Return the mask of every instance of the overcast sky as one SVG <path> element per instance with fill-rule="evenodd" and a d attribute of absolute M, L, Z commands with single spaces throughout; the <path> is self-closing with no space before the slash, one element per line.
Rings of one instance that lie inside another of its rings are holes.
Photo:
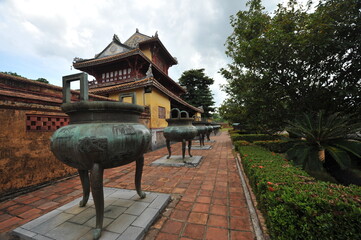
<path fill-rule="evenodd" d="M 151 36 L 157 31 L 160 39 L 171 54 L 178 59 L 178 65 L 173 66 L 169 72 L 170 77 L 177 82 L 183 72 L 190 69 L 204 68 L 206 75 L 214 79 L 216 84 L 211 85 L 217 108 L 225 98 L 225 93 L 220 91 L 220 85 L 226 82 L 218 72 L 220 68 L 225 67 L 231 60 L 225 56 L 225 41 L 232 31 L 230 24 L 230 16 L 245 8 L 246 0 L 82 0 L 0 0 L 0 71 L 15 72 L 30 79 L 45 78 L 52 84 L 60 86 L 62 76 L 79 72 L 71 68 L 73 57 L 93 58 L 95 54 L 101 52 L 112 40 L 113 34 L 117 34 L 122 42 L 126 41 L 138 28 L 141 33 Z M 263 0 L 264 4 L 268 12 L 273 12 L 277 4 L 284 0 Z"/>

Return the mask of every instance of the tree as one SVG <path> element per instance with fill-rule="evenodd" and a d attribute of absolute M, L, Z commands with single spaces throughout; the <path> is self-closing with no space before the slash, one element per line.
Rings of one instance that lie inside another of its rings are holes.
<path fill-rule="evenodd" d="M 24 77 L 14 72 L 0 72 L 2 73 L 18 77 L 23 77 L 24 79 Z M 39 78 L 34 81 L 37 81 L 49 84 L 49 81 L 47 79 L 43 78 Z"/>
<path fill-rule="evenodd" d="M 203 116 L 208 118 L 212 116 L 211 112 L 213 112 L 215 108 L 213 107 L 214 103 L 212 94 L 209 86 L 215 83 L 213 79 L 205 75 L 204 69 L 194 69 L 183 72 L 183 73 L 179 80 L 179 84 L 187 88 L 187 93 L 181 96 L 181 98 L 190 104 L 194 106 L 198 107 L 202 106 L 204 111 Z"/>
<path fill-rule="evenodd" d="M 44 82 L 42 83 L 47 83 L 48 85 L 49 81 L 47 79 L 43 78 L 39 78 L 34 81 Z"/>
<path fill-rule="evenodd" d="M 350 134 L 361 131 L 361 122 L 352 122 L 353 117 L 347 116 L 341 116 L 338 112 L 328 116 L 322 111 L 315 114 L 304 114 L 292 122 L 288 122 L 287 131 L 300 138 L 293 140 L 296 144 L 287 152 L 288 158 L 308 172 L 316 177 L 325 177 L 328 169 L 327 166 L 337 166 L 338 169 L 347 170 L 347 175 L 353 175 L 353 172 L 358 170 L 350 170 L 357 167 L 356 161 L 353 161 L 352 155 L 359 161 L 361 158 L 361 141 L 354 139 L 350 139 Z M 329 171 L 338 180 L 336 175 Z M 361 179 L 361 174 L 359 180 Z"/>
<path fill-rule="evenodd" d="M 22 76 L 14 72 L 0 72 L 2 73 L 14 76 L 18 77 L 22 77 Z"/>
<path fill-rule="evenodd" d="M 238 113 L 243 115 L 242 119 L 264 130 L 280 130 L 284 128 L 286 120 L 290 120 L 304 112 L 317 112 L 322 110 L 329 114 L 337 112 L 346 113 L 361 113 L 361 41 L 359 32 L 361 31 L 361 16 L 359 12 L 361 2 L 357 0 L 321 0 L 313 12 L 309 11 L 310 3 L 303 7 L 298 4 L 296 0 L 290 0 L 287 6 L 279 5 L 277 10 L 272 14 L 265 12 L 260 0 L 251 0 L 247 3 L 249 10 L 241 11 L 231 18 L 231 24 L 234 29 L 233 33 L 228 38 L 226 44 L 226 53 L 234 61 L 225 68 L 221 69 L 221 73 L 227 80 L 227 84 L 223 86 L 223 90 L 229 95 L 231 100 L 223 104 L 236 103 L 243 110 Z"/>

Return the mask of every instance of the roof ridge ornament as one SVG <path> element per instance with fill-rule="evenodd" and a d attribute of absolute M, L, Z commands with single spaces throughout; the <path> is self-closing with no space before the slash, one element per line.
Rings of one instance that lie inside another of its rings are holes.
<path fill-rule="evenodd" d="M 139 29 L 137 27 L 136 29 L 136 33 L 139 33 Z"/>
<path fill-rule="evenodd" d="M 115 33 L 113 36 L 113 41 L 117 41 L 121 43 L 120 39 L 119 38 Z"/>

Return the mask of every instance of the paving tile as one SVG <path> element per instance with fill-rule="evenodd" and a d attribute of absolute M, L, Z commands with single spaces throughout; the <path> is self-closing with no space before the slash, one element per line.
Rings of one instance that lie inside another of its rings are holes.
<path fill-rule="evenodd" d="M 171 219 L 182 221 L 186 221 L 188 218 L 190 212 L 189 211 L 179 210 L 175 209 L 171 215 L 170 216 Z"/>
<path fill-rule="evenodd" d="M 196 167 L 172 167 L 152 166 L 151 163 L 158 159 L 167 155 L 167 150 L 163 148 L 145 154 L 145 162 L 142 181 L 144 190 L 148 191 L 146 199 L 140 199 L 134 190 L 134 180 L 135 164 L 130 164 L 112 169 L 107 169 L 104 173 L 104 195 L 108 197 L 105 203 L 104 235 L 109 239 L 117 239 L 121 235 L 120 231 L 130 237 L 147 234 L 141 226 L 147 225 L 145 220 L 153 217 L 154 210 L 160 210 L 168 206 L 161 217 L 154 224 L 151 231 L 153 238 L 145 238 L 145 240 L 156 239 L 223 239 L 229 235 L 230 239 L 253 239 L 254 235 L 252 229 L 248 209 L 244 198 L 244 194 L 232 153 L 230 138 L 225 132 L 215 138 L 217 142 L 209 143 L 212 149 L 208 150 L 194 150 L 193 155 L 203 156 L 202 162 Z M 2 222 L 7 221 L 7 228 L 15 228 L 44 212 L 55 216 L 60 214 L 49 210 L 63 204 L 62 211 L 67 210 L 66 214 L 77 215 L 89 209 L 93 209 L 94 213 L 82 226 L 92 229 L 95 225 L 95 210 L 91 195 L 86 208 L 80 208 L 78 198 L 82 193 L 81 185 L 78 177 L 76 177 L 21 196 L 1 204 L 0 209 L 0 228 L 4 227 Z M 31 227 L 38 227 L 45 224 L 43 216 L 42 216 L 22 226 L 26 230 Z M 181 152 L 181 144 L 175 142 L 172 146 L 174 152 Z M 11 216 L 3 211 L 8 208 L 20 215 Z M 90 230 L 80 238 L 85 240 L 93 234 Z M 170 201 L 170 196 L 157 193 L 172 193 L 176 200 Z M 86 212 L 82 214 L 85 219 L 89 217 Z M 74 224 L 68 219 L 66 223 Z M 123 225 L 129 226 L 122 230 Z M 37 235 L 38 239 L 45 236 Z M 143 204 L 149 204 L 145 208 Z M 112 231 L 107 228 L 118 231 Z"/>
<path fill-rule="evenodd" d="M 127 214 L 138 215 L 142 213 L 149 205 L 149 203 L 140 202 L 136 202 L 124 212 Z"/>
<path fill-rule="evenodd" d="M 124 232 L 128 226 L 129 227 L 132 224 L 137 217 L 133 215 L 126 214 L 124 213 L 108 226 L 107 225 L 106 230 L 108 230 L 112 232 L 120 233 L 120 234 Z"/>
<path fill-rule="evenodd" d="M 132 226 L 130 226 L 122 233 L 120 237 L 117 238 L 117 240 L 131 240 L 129 239 L 135 240 L 139 240 L 143 238 L 144 234 L 144 228 Z"/>
<path fill-rule="evenodd" d="M 161 230 L 161 232 L 163 232 L 173 234 L 179 235 L 183 227 L 184 223 L 177 221 L 169 219 L 170 220 L 167 220 Z"/>
<path fill-rule="evenodd" d="M 251 231 L 252 229 L 251 225 L 251 221 L 250 218 L 246 217 L 231 217 L 230 220 L 230 228 L 234 230 L 238 230 Z"/>
<path fill-rule="evenodd" d="M 65 222 L 63 223 L 46 234 L 46 236 L 55 239 L 77 239 L 84 235 L 88 232 L 91 231 L 91 228 L 87 226 L 75 224 L 70 222 Z M 71 231 L 68 230 L 71 229 Z"/>
<path fill-rule="evenodd" d="M 231 231 L 231 240 L 252 240 L 256 239 L 254 238 L 254 234 L 251 232 L 235 231 Z"/>
<path fill-rule="evenodd" d="M 87 208 L 83 211 L 76 215 L 74 216 L 73 214 L 72 216 L 69 220 L 69 222 L 71 222 L 79 224 L 83 224 L 88 221 L 93 217 L 96 215 L 95 208 L 88 207 L 90 208 Z"/>
<path fill-rule="evenodd" d="M 199 212 L 208 213 L 210 208 L 210 204 L 202 203 L 195 203 L 193 206 L 193 207 L 192 211 L 197 212 Z"/>
<path fill-rule="evenodd" d="M 92 228 L 94 228 L 96 225 L 96 216 L 94 215 L 93 217 L 88 220 L 88 221 L 83 224 L 83 225 L 88 226 Z M 104 217 L 103 220 L 103 228 L 105 228 L 111 223 L 115 220 L 110 218 Z"/>
<path fill-rule="evenodd" d="M 189 216 L 187 221 L 191 223 L 202 224 L 206 224 L 208 219 L 208 214 L 204 213 L 191 212 L 189 215 Z"/>
<path fill-rule="evenodd" d="M 228 207 L 224 205 L 211 205 L 210 213 L 216 215 L 223 215 L 227 216 L 228 214 Z"/>
<path fill-rule="evenodd" d="M 144 229 L 148 228 L 150 224 L 154 222 L 155 219 L 158 215 L 158 209 L 151 208 L 147 208 L 142 212 L 132 224 L 132 226 L 140 227 Z"/>
<path fill-rule="evenodd" d="M 161 232 L 157 235 L 156 240 L 178 240 L 179 238 L 179 236 L 178 235 L 166 233 Z"/>
<path fill-rule="evenodd" d="M 205 239 L 208 240 L 227 240 L 228 238 L 228 229 L 217 228 L 213 227 L 208 227 L 207 230 Z"/>
<path fill-rule="evenodd" d="M 228 220 L 226 216 L 214 215 L 209 215 L 208 225 L 211 226 L 226 228 L 228 228 Z"/>
<path fill-rule="evenodd" d="M 56 217 L 63 212 L 60 211 L 58 210 L 54 210 L 50 212 L 45 214 L 38 218 L 30 222 L 23 225 L 22 228 L 29 230 L 33 229 L 33 228 L 37 227 L 46 221 L 48 221 L 48 218 L 51 218 Z M 69 214 L 68 216 L 69 218 L 73 216 L 74 215 Z"/>
<path fill-rule="evenodd" d="M 249 212 L 248 208 L 242 208 L 230 207 L 230 216 L 237 217 L 247 217 L 249 216 Z"/>
<path fill-rule="evenodd" d="M 153 201 L 149 206 L 149 208 L 161 209 L 162 208 L 170 201 L 170 196 L 165 194 L 159 194 Z"/>
<path fill-rule="evenodd" d="M 203 239 L 203 238 L 205 231 L 205 225 L 194 224 L 192 223 L 188 223 L 185 227 L 185 228 L 182 235 L 183 237 L 187 237 L 193 239 Z"/>
<path fill-rule="evenodd" d="M 131 206 L 134 202 L 135 201 L 124 199 L 119 199 L 115 200 L 112 204 L 113 205 L 122 207 L 126 207 L 127 208 Z"/>
<path fill-rule="evenodd" d="M 44 234 L 67 221 L 69 219 L 74 216 L 74 215 L 66 213 L 61 213 L 52 218 L 31 229 L 31 231 L 33 231 L 39 233 Z"/>

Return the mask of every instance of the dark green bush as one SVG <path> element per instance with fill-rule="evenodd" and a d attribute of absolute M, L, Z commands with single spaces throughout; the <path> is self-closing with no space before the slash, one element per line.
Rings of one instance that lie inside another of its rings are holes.
<path fill-rule="evenodd" d="M 250 142 L 259 141 L 276 140 L 281 138 L 281 136 L 277 135 L 259 134 L 244 134 L 234 133 L 230 135 L 232 136 L 231 137 L 232 141 L 237 141 L 242 140 Z"/>
<path fill-rule="evenodd" d="M 247 146 L 252 144 L 248 142 L 243 140 L 238 140 L 240 141 L 236 141 L 235 140 L 234 145 L 237 152 L 239 148 L 241 146 Z"/>
<path fill-rule="evenodd" d="M 253 144 L 261 146 L 271 151 L 272 152 L 280 153 L 284 153 L 291 148 L 294 144 L 294 143 L 289 141 L 283 140 L 271 140 L 269 141 L 254 141 Z"/>
<path fill-rule="evenodd" d="M 330 239 L 361 239 L 361 187 L 353 185 L 345 186 L 319 181 L 311 177 L 304 171 L 291 165 L 281 154 L 276 154 L 258 146 L 239 146 L 238 149 L 242 157 L 242 164 L 249 179 L 258 201 L 260 210 L 264 213 L 267 225 L 271 239 L 305 239 L 309 240 Z"/>

